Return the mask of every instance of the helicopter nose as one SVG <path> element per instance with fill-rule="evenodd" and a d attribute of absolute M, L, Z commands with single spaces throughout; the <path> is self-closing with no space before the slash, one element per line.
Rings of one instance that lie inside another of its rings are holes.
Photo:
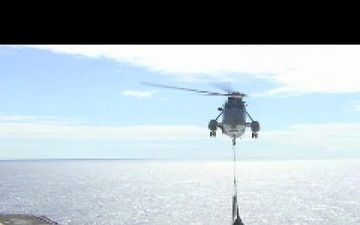
<path fill-rule="evenodd" d="M 223 117 L 224 119 L 224 123 L 226 123 L 230 125 L 234 125 L 245 124 L 245 112 L 244 112 L 237 110 L 226 110 Z"/>

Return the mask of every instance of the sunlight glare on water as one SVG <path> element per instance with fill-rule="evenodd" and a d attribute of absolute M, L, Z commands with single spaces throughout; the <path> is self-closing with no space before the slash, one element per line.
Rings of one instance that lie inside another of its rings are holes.
<path fill-rule="evenodd" d="M 154 225 L 163 224 L 182 225 L 186 224 L 229 225 L 231 220 L 231 207 L 233 191 L 233 161 L 185 161 L 163 160 L 53 160 L 49 161 L 0 161 L 0 213 L 29 213 L 46 216 L 65 225 L 96 225 L 122 224 L 126 225 L 143 224 Z M 327 225 L 332 224 L 360 224 L 360 160 L 244 160 L 237 163 L 238 189 L 241 216 L 245 225 L 266 224 L 288 225 L 295 224 Z"/>

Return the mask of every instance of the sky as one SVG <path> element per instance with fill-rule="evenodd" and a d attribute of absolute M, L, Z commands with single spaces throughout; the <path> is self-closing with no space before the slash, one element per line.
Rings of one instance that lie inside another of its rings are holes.
<path fill-rule="evenodd" d="M 260 122 L 261 129 L 258 140 L 251 139 L 251 130 L 247 129 L 243 137 L 237 141 L 237 156 L 244 159 L 271 158 L 311 159 L 316 158 L 360 158 L 360 45 L 0 45 L 0 160 L 27 159 L 71 159 L 85 158 L 116 159 L 120 158 L 163 159 L 232 159 L 231 138 L 218 132 L 217 138 L 209 138 L 208 122 L 220 113 L 216 110 L 226 102 L 226 96 L 205 96 L 197 93 L 154 87 L 141 84 L 147 82 L 204 90 L 222 92 L 219 86 L 246 93 L 247 110 L 254 119 Z"/>

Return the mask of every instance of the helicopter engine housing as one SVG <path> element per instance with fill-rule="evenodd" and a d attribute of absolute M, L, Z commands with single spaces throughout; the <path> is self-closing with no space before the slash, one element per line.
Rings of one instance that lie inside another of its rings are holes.
<path fill-rule="evenodd" d="M 251 128 L 252 132 L 259 132 L 260 130 L 260 125 L 258 121 L 255 121 L 251 122 Z"/>
<path fill-rule="evenodd" d="M 218 122 L 217 121 L 213 119 L 212 121 L 211 119 L 208 125 L 208 128 L 212 131 L 216 131 L 217 130 Z"/>

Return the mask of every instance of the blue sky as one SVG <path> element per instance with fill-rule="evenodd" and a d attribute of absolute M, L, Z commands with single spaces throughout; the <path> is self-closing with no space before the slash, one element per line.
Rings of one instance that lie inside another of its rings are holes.
<path fill-rule="evenodd" d="M 0 159 L 57 158 L 150 158 L 205 159 L 232 158 L 231 138 L 219 134 L 216 138 L 209 138 L 208 122 L 218 115 L 217 108 L 225 102 L 226 98 L 200 95 L 195 93 L 144 86 L 141 81 L 213 91 L 220 91 L 213 83 L 228 83 L 233 89 L 249 94 L 247 100 L 249 114 L 262 125 L 258 140 L 252 140 L 250 129 L 238 143 L 238 156 L 245 158 L 360 158 L 360 77 L 360 45 L 123 45 L 55 45 L 19 46 L 1 45 L 0 53 Z"/>

